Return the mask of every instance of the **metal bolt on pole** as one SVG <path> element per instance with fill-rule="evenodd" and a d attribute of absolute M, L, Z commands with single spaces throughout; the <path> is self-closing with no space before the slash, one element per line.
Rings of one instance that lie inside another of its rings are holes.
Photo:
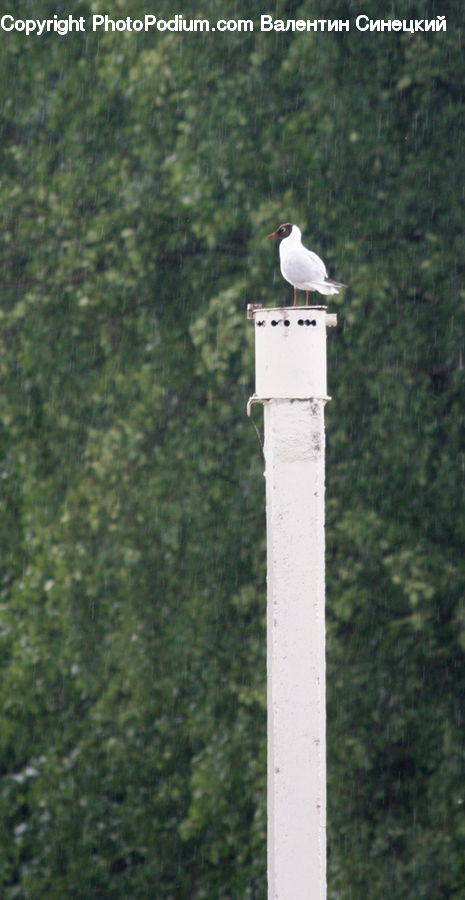
<path fill-rule="evenodd" d="M 259 402 L 264 405 L 266 501 L 267 507 L 267 685 L 268 707 L 268 900 L 326 900 L 326 782 L 324 500 L 325 469 L 324 408 L 327 399 L 326 374 L 326 328 L 337 323 L 336 315 L 327 314 L 326 307 L 261 308 L 254 304 L 248 307 L 248 316 L 254 320 L 256 359 L 256 392 L 248 403 Z"/>

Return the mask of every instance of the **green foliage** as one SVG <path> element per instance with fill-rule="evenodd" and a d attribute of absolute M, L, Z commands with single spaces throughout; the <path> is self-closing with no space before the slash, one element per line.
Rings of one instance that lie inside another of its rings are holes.
<path fill-rule="evenodd" d="M 283 220 L 294 219 L 349 290 L 334 299 L 341 326 L 329 337 L 328 484 L 329 897 L 460 897 L 463 892 L 463 697 L 465 689 L 463 339 L 465 327 L 462 203 L 464 119 L 460 6 L 451 0 L 440 8 L 449 23 L 447 33 L 169 34 L 3 35 L 0 176 L 2 295 L 0 310 L 0 525 L 1 745 L 0 885 L 5 900 L 62 900 L 69 897 L 259 900 L 265 896 L 264 498 L 260 450 L 244 409 L 253 384 L 253 335 L 244 315 L 246 302 L 285 303 L 290 296 L 264 235 Z M 276 3 L 275 17 L 353 17 L 352 5 Z M 404 0 L 395 17 L 433 17 L 435 4 Z M 108 16 L 140 15 L 134 4 L 107 3 Z M 56 3 L 24 4 L 35 18 L 55 14 Z M 225 15 L 223 5 L 209 0 L 201 12 L 212 20 Z M 238 1 L 227 16 L 250 18 L 250 7 Z M 375 19 L 389 14 L 373 0 L 363 10 Z M 101 5 L 81 3 L 71 13 L 88 16 Z M 200 15 L 189 2 L 182 14 Z M 159 17 L 173 12 L 161 2 Z"/>

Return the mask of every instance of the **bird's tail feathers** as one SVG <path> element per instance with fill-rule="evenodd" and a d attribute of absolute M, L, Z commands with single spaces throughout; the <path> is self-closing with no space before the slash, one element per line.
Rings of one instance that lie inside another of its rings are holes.
<path fill-rule="evenodd" d="M 340 288 L 344 288 L 348 285 L 331 280 L 333 279 L 326 278 L 325 281 L 316 288 L 320 293 L 327 295 L 338 294 Z"/>
<path fill-rule="evenodd" d="M 326 284 L 339 288 L 346 288 L 347 286 L 346 284 L 338 282 L 328 278 L 326 278 L 325 281 Z"/>

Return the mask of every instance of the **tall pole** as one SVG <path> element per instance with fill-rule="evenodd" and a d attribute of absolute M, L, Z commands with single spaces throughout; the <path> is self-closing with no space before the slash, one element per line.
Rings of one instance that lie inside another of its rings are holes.
<path fill-rule="evenodd" d="M 325 469 L 324 408 L 326 401 L 326 326 L 336 324 L 336 316 L 326 314 L 326 307 L 297 307 L 270 309 L 250 306 L 248 315 L 254 319 L 256 356 L 256 393 L 250 401 L 264 404 L 267 524 L 267 572 L 268 820 L 268 900 L 326 900 L 326 751 L 325 728 L 325 652 L 324 491 Z"/>

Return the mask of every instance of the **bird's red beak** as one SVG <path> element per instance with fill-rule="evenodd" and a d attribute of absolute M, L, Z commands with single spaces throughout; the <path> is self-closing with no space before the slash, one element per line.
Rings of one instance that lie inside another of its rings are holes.
<path fill-rule="evenodd" d="M 273 238 L 277 236 L 276 232 L 272 232 L 274 233 L 271 233 L 265 236 L 268 238 Z"/>

